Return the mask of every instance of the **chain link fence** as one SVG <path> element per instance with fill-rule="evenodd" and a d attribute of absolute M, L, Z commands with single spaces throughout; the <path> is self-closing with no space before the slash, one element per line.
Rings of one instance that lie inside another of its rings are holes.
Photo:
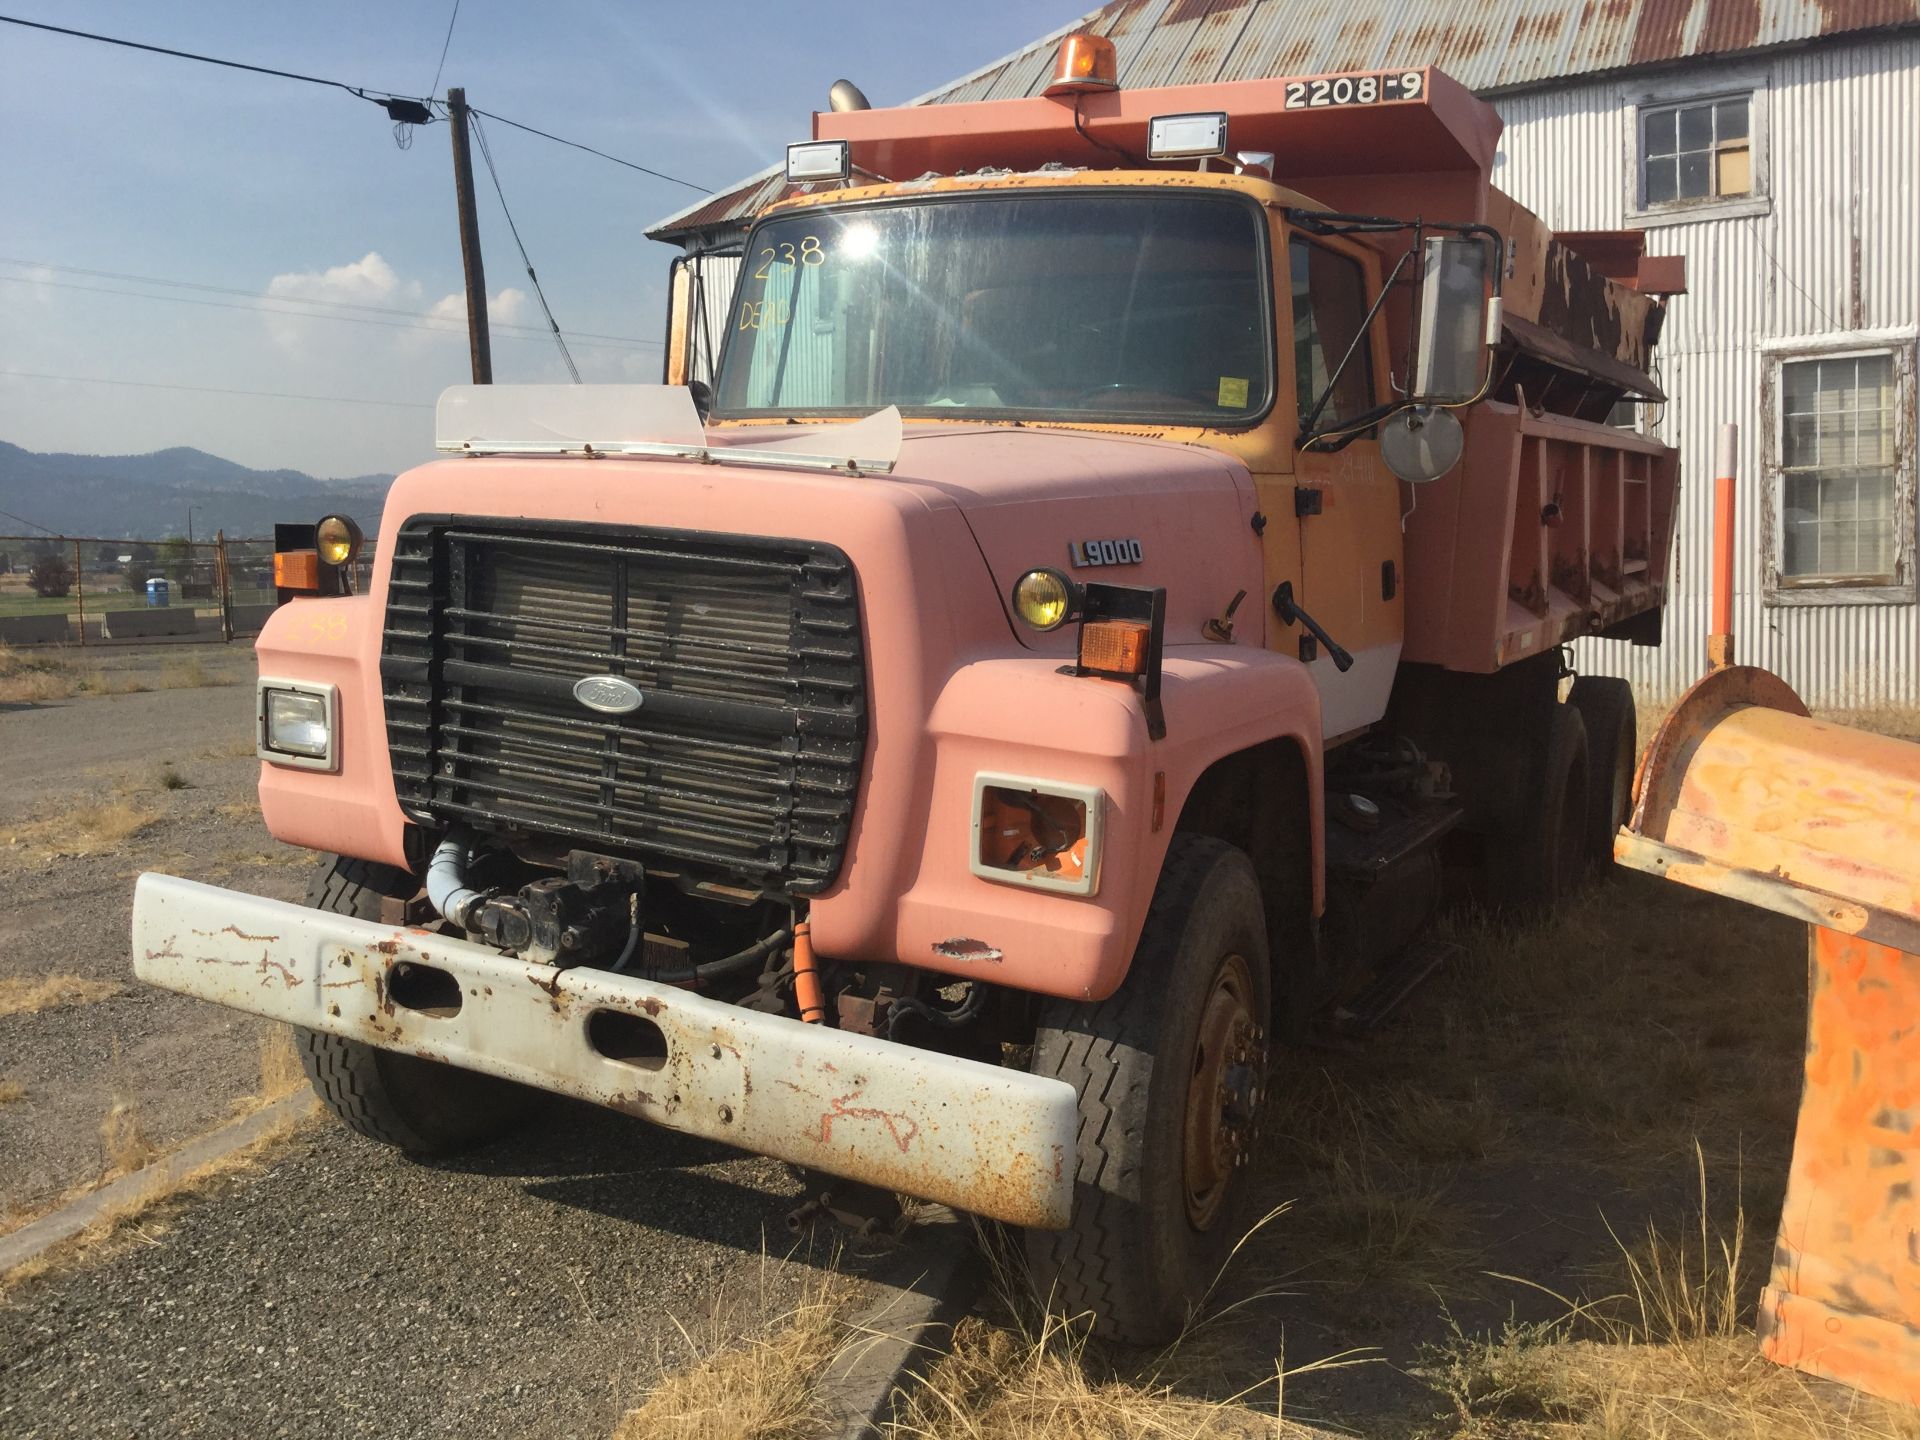
<path fill-rule="evenodd" d="M 277 603 L 273 572 L 274 541 L 270 538 L 193 540 L 177 537 L 155 540 L 0 535 L 0 644 L 88 644 L 171 638 L 230 640 L 257 635 Z M 362 594 L 371 575 L 368 557 L 355 564 L 355 589 Z"/>

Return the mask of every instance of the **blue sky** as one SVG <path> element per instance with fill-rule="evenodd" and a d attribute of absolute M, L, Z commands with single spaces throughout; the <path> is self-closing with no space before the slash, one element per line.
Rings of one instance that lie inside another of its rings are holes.
<path fill-rule="evenodd" d="M 431 456 L 431 407 L 442 387 L 467 379 L 464 333 L 260 314 L 238 296 L 72 273 L 88 270 L 464 318 L 446 127 L 420 128 L 402 153 L 383 112 L 345 93 L 0 25 L 0 371 L 382 400 L 386 406 L 258 398 L 0 375 L 0 438 L 34 449 L 120 454 L 188 444 L 261 468 L 285 465 L 330 476 L 401 469 Z M 902 102 L 1072 20 L 1090 6 L 971 0 L 966 5 L 809 0 L 805 4 L 462 0 L 441 86 L 464 85 L 472 104 L 692 180 L 720 187 L 776 161 L 841 74 L 856 80 L 877 105 Z M 668 251 L 641 231 L 696 194 L 495 124 L 488 132 L 508 201 L 562 329 L 652 340 L 660 336 Z M 342 0 L 303 5 L 227 0 L 164 4 L 125 0 L 6 0 L 0 9 L 17 16 L 409 94 L 428 92 L 452 0 Z M 498 319 L 540 322 L 484 169 L 477 176 L 488 285 Z M 657 380 L 658 347 L 578 345 L 573 352 L 586 380 Z M 565 380 L 551 340 L 495 338 L 496 380 Z M 109 289 L 221 302 L 189 304 L 98 292 Z"/>

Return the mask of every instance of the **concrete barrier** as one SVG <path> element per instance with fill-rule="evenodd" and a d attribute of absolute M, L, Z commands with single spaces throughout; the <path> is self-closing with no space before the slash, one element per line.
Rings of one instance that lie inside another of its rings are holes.
<path fill-rule="evenodd" d="M 68 616 L 61 614 L 41 614 L 0 618 L 0 643 L 18 645 L 67 644 L 71 638 Z"/>
<path fill-rule="evenodd" d="M 103 615 L 102 632 L 105 638 L 115 641 L 196 634 L 200 628 L 195 611 L 185 607 L 162 607 L 106 611 Z"/>
<path fill-rule="evenodd" d="M 234 605 L 231 609 L 232 630 L 235 635 L 254 635 L 260 632 L 277 607 L 269 604 Z"/>

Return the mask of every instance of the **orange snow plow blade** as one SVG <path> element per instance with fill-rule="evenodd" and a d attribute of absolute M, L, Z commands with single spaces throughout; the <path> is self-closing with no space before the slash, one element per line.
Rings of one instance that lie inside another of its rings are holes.
<path fill-rule="evenodd" d="M 1891 1399 L 1920 1405 L 1920 886 L 1920 746 L 1811 719 L 1792 689 L 1765 670 L 1729 666 L 1695 684 L 1660 728 L 1640 765 L 1631 819 L 1616 838 L 1615 857 L 1622 864 L 1805 920 L 1810 924 L 1810 1006 L 1805 1083 L 1773 1272 L 1763 1296 L 1758 1325 L 1762 1351 L 1769 1359 Z"/>

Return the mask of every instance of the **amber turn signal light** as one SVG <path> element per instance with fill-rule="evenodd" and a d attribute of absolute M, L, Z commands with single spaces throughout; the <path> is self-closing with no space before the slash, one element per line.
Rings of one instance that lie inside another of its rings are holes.
<path fill-rule="evenodd" d="M 1089 621 L 1081 629 L 1078 663 L 1084 669 L 1101 673 L 1132 676 L 1143 674 L 1147 670 L 1151 629 L 1148 623 L 1131 621 Z"/>
<path fill-rule="evenodd" d="M 1117 89 L 1117 53 L 1113 42 L 1107 38 L 1087 33 L 1075 33 L 1065 37 L 1058 48 L 1053 77 L 1042 93 L 1051 96 Z"/>
<path fill-rule="evenodd" d="M 317 593 L 320 587 L 319 574 L 320 559 L 316 549 L 277 552 L 274 556 L 274 583 L 277 588 L 290 591 Z"/>

